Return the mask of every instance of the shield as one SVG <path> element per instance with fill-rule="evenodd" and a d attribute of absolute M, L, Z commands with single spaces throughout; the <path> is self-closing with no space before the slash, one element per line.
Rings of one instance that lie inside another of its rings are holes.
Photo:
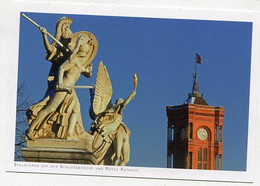
<path fill-rule="evenodd" d="M 92 33 L 85 31 L 82 31 L 78 32 L 74 34 L 73 35 L 72 39 L 68 47 L 69 47 L 70 50 L 73 51 L 76 45 L 76 41 L 79 36 L 79 35 L 84 34 L 90 37 L 92 44 L 90 48 L 90 52 L 85 56 L 81 58 L 80 57 L 80 61 L 82 65 L 82 66 L 86 68 L 93 60 L 97 53 L 98 47 L 98 42 L 96 38 Z"/>

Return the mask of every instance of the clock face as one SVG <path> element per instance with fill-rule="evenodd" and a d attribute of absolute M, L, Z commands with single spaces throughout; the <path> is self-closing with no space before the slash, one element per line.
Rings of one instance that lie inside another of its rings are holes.
<path fill-rule="evenodd" d="M 197 135 L 200 140 L 202 140 L 202 141 L 207 139 L 208 135 L 208 133 L 206 129 L 202 128 L 201 128 L 197 131 Z"/>
<path fill-rule="evenodd" d="M 182 128 L 180 132 L 180 137 L 183 141 L 185 138 L 185 128 Z"/>

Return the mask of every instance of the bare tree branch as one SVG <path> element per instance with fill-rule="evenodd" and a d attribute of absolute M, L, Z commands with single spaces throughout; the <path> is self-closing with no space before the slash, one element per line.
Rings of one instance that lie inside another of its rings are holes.
<path fill-rule="evenodd" d="M 29 95 L 26 91 L 25 81 L 23 81 L 18 85 L 17 90 L 17 95 L 16 120 L 16 130 L 15 149 L 15 161 L 24 161 L 21 153 L 21 149 L 25 147 L 26 147 L 25 132 L 25 131 L 28 127 L 28 124 L 26 116 L 26 112 L 30 104 L 31 104 L 29 100 Z"/>

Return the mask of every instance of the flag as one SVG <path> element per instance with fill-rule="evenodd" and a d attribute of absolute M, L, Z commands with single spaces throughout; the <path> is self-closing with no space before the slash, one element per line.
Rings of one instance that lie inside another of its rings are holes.
<path fill-rule="evenodd" d="M 202 64 L 202 60 L 201 56 L 197 53 L 196 54 L 196 61 L 195 62 L 199 64 Z"/>

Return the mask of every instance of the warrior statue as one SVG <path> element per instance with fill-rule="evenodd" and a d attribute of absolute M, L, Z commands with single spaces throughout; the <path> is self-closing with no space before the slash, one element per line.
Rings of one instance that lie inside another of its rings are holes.
<path fill-rule="evenodd" d="M 95 37 L 92 33 L 84 31 L 73 34 L 70 29 L 70 25 L 73 21 L 72 19 L 64 17 L 58 21 L 56 28 L 56 32 L 54 40 L 50 46 L 47 35 L 51 36 L 46 30 L 38 25 L 43 35 L 45 48 L 47 52 L 46 59 L 53 63 L 48 78 L 48 88 L 43 99 L 39 102 L 30 107 L 27 113 L 29 125 L 30 125 L 27 134 L 27 138 L 32 140 L 44 138 L 76 139 L 81 140 L 88 140 L 92 138 L 84 129 L 81 117 L 80 104 L 75 91 L 74 86 L 81 74 L 87 77 L 92 76 L 92 65 L 91 63 L 97 52 L 98 43 Z"/>

